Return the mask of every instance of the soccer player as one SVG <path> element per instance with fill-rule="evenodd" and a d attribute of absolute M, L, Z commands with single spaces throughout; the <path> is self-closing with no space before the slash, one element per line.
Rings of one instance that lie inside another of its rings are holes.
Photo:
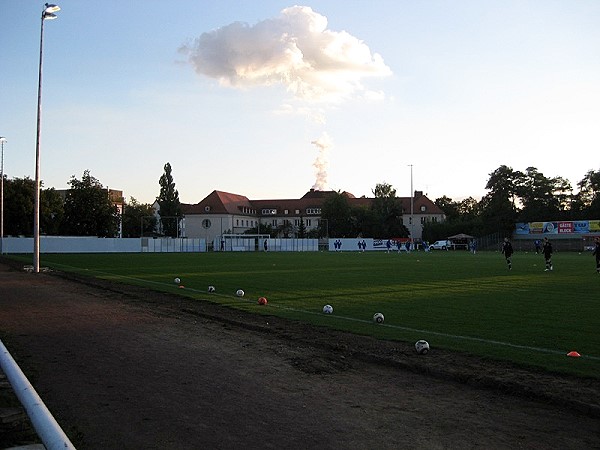
<path fill-rule="evenodd" d="M 512 270 L 512 263 L 511 258 L 513 253 L 514 253 L 512 245 L 508 238 L 505 238 L 504 241 L 502 248 L 502 253 L 504 254 L 507 264 L 509 270 Z"/>
<path fill-rule="evenodd" d="M 551 259 L 553 251 L 552 246 L 552 245 L 546 236 L 543 243 L 543 248 L 542 248 L 545 260 L 545 271 L 552 271 L 553 267 Z"/>
<path fill-rule="evenodd" d="M 593 255 L 595 255 L 596 263 L 596 270 L 599 275 L 600 273 L 600 238 L 596 237 L 595 242 L 595 247 L 593 251 Z"/>

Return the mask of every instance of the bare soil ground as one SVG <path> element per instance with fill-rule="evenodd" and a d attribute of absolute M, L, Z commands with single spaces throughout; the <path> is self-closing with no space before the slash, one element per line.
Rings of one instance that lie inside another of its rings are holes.
<path fill-rule="evenodd" d="M 248 314 L 205 302 L 97 280 L 78 279 L 66 274 L 29 274 L 7 264 L 0 264 L 0 337 L 74 444 L 81 449 L 231 449 L 235 448 L 340 449 L 387 449 L 410 448 L 437 449 L 551 449 L 600 449 L 600 382 L 527 370 L 512 365 L 436 349 L 426 356 L 417 356 L 411 345 L 371 339 L 266 316 Z"/>

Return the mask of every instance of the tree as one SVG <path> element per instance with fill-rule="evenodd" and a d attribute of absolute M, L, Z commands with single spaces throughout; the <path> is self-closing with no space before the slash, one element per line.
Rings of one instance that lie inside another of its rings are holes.
<path fill-rule="evenodd" d="M 407 237 L 410 233 L 402 223 L 402 207 L 400 202 L 396 195 L 396 191 L 389 183 L 381 183 L 376 185 L 375 189 L 372 191 L 375 197 L 372 204 L 373 220 L 373 225 L 372 234 L 374 238 Z"/>
<path fill-rule="evenodd" d="M 556 219 L 563 218 L 565 209 L 570 208 L 570 193 L 571 187 L 569 182 L 564 179 L 559 177 L 553 178 L 547 178 L 534 167 L 528 167 L 521 178 L 520 183 L 517 187 L 517 191 L 522 205 L 522 209 L 519 215 L 519 221 L 526 222 L 548 219 Z"/>
<path fill-rule="evenodd" d="M 255 234 L 268 235 L 273 238 L 277 237 L 278 231 L 269 223 L 265 223 L 263 224 L 257 224 L 257 226 L 248 229 L 242 234 Z M 222 233 L 227 234 L 231 233 L 231 230 L 227 230 Z"/>
<path fill-rule="evenodd" d="M 483 197 L 480 203 L 481 216 L 484 224 L 482 234 L 489 234 L 499 232 L 506 236 L 512 236 L 517 218 L 517 191 L 523 177 L 522 173 L 514 170 L 507 166 L 503 165 L 491 173 L 485 188 L 491 191 Z"/>
<path fill-rule="evenodd" d="M 28 178 L 14 178 L 5 180 L 4 191 L 4 230 L 6 235 L 19 236 L 31 236 L 33 232 L 34 193 L 35 185 L 34 181 Z"/>
<path fill-rule="evenodd" d="M 590 170 L 586 174 L 582 180 L 578 182 L 579 193 L 576 198 L 576 201 L 578 205 L 578 209 L 582 211 L 582 216 L 586 216 L 589 218 L 600 218 L 600 170 L 596 171 Z"/>
<path fill-rule="evenodd" d="M 64 219 L 64 203 L 60 194 L 54 189 L 54 188 L 50 188 L 41 191 L 40 200 L 40 233 L 48 235 L 59 235 L 61 230 Z"/>
<path fill-rule="evenodd" d="M 281 236 L 284 238 L 289 238 L 291 233 L 293 232 L 293 228 L 294 228 L 290 221 L 288 219 L 284 219 L 282 224 L 277 227 L 276 230 L 277 236 Z"/>
<path fill-rule="evenodd" d="M 357 206 L 352 208 L 351 209 L 351 236 L 364 237 L 369 236 L 373 236 L 373 231 L 375 224 L 375 215 L 371 208 L 361 206 Z"/>
<path fill-rule="evenodd" d="M 305 238 L 307 233 L 307 229 L 305 223 L 302 216 L 301 218 L 300 216 L 300 221 L 296 231 L 297 237 L 301 239 Z"/>
<path fill-rule="evenodd" d="M 120 218 L 116 207 L 109 198 L 108 189 L 103 187 L 99 180 L 91 176 L 89 170 L 85 170 L 80 181 L 73 175 L 69 183 L 71 187 L 67 192 L 64 205 L 64 219 L 62 229 L 63 234 L 75 236 L 86 236 L 113 237 L 117 235 Z"/>
<path fill-rule="evenodd" d="M 5 179 L 4 192 L 4 215 L 5 235 L 20 236 L 31 236 L 33 233 L 33 215 L 34 207 L 33 202 L 35 185 L 34 181 L 26 177 L 26 178 Z M 53 189 L 42 189 L 40 195 L 40 233 L 50 235 L 55 235 L 59 233 L 60 228 L 63 217 L 63 201 L 59 194 Z"/>
<path fill-rule="evenodd" d="M 423 239 L 430 242 L 433 241 L 446 239 L 450 236 L 462 233 L 480 237 L 483 233 L 483 229 L 481 217 L 481 204 L 471 196 L 459 202 L 456 202 L 445 196 L 435 200 L 435 202 L 444 212 L 447 219 L 443 222 L 428 222 L 424 224 L 423 231 Z"/>
<path fill-rule="evenodd" d="M 140 204 L 135 198 L 131 197 L 130 202 L 124 205 L 122 216 L 122 234 L 124 238 L 131 238 L 150 235 L 155 232 L 156 228 L 157 222 L 152 205 L 146 204 Z"/>
<path fill-rule="evenodd" d="M 454 201 L 450 198 L 446 196 L 439 197 L 441 198 L 436 199 L 434 203 L 444 212 L 447 221 L 456 220 L 460 215 L 459 211 L 459 207 L 458 203 Z"/>
<path fill-rule="evenodd" d="M 321 207 L 321 220 L 326 221 L 329 229 L 329 235 L 337 237 L 350 237 L 352 229 L 351 224 L 351 208 L 349 204 L 347 195 L 339 191 L 333 193 L 325 198 Z"/>
<path fill-rule="evenodd" d="M 174 237 L 178 236 L 179 223 L 181 216 L 181 209 L 178 192 L 175 188 L 175 184 L 173 180 L 171 165 L 167 162 L 164 167 L 164 174 L 159 178 L 160 189 L 160 193 L 157 199 L 160 208 L 159 211 L 163 233 L 166 236 Z"/>

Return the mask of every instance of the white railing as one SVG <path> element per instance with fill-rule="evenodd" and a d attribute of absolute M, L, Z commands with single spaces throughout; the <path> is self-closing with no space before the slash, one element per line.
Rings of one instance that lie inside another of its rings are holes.
<path fill-rule="evenodd" d="M 0 340 L 0 365 L 11 385 L 17 397 L 25 409 L 30 419 L 33 426 L 47 450 L 70 449 L 76 449 L 54 418 L 12 357 L 2 342 Z"/>

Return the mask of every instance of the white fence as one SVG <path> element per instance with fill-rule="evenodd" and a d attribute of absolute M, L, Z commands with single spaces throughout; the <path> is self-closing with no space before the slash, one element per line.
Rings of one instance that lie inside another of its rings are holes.
<path fill-rule="evenodd" d="M 328 247 L 329 251 L 336 251 L 340 252 L 353 251 L 399 251 L 398 247 L 395 240 L 366 238 L 330 238 L 328 242 Z M 407 251 L 404 244 L 400 247 L 400 251 Z M 390 240 L 390 245 L 389 250 L 387 245 Z"/>
<path fill-rule="evenodd" d="M 225 239 L 215 238 L 213 245 L 214 249 L 220 251 L 234 251 L 238 252 L 245 251 L 249 252 L 260 251 L 285 252 L 292 252 L 315 251 L 319 251 L 318 239 L 304 239 L 294 238 L 282 239 L 270 238 L 264 239 L 255 237 L 250 237 L 230 235 Z"/>
<path fill-rule="evenodd" d="M 198 238 L 191 239 L 187 238 L 110 238 L 44 236 L 40 238 L 40 253 L 106 253 L 175 252 L 206 252 L 206 240 Z M 33 253 L 33 238 L 24 238 L 4 237 L 2 252 L 16 254 L 23 253 Z"/>
<path fill-rule="evenodd" d="M 206 240 L 203 238 L 141 238 L 141 252 L 162 253 L 166 252 L 171 253 L 205 252 L 206 252 Z"/>

